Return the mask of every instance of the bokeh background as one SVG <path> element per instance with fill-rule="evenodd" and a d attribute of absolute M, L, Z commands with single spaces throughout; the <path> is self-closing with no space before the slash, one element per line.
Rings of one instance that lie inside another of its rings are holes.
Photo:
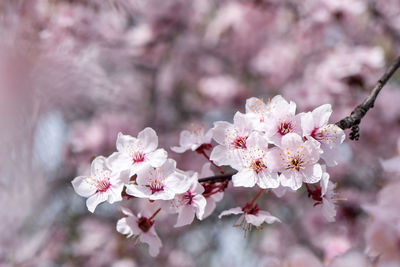
<path fill-rule="evenodd" d="M 255 191 L 229 187 L 213 215 L 203 221 L 178 229 L 173 228 L 175 218 L 159 216 L 156 228 L 164 244 L 158 258 L 150 258 L 145 245 L 135 246 L 134 242 L 116 232 L 115 225 L 120 215 L 116 205 L 102 204 L 93 215 L 86 208 L 84 199 L 75 193 L 70 183 L 75 176 L 87 173 L 92 156 L 111 154 L 115 149 L 115 142 L 118 131 L 135 136 L 148 125 L 157 131 L 160 143 L 178 163 L 179 169 L 199 171 L 205 160 L 195 153 L 175 154 L 168 148 L 178 144 L 179 133 L 194 122 L 210 127 L 217 120 L 231 121 L 236 111 L 244 111 L 245 99 L 253 96 L 267 98 L 279 94 L 297 103 L 298 112 L 309 111 L 322 104 L 330 103 L 334 110 L 331 121 L 335 122 L 345 116 L 366 97 L 382 73 L 400 54 L 400 2 L 396 0 L 191 0 L 0 0 L 0 266 L 322 266 L 327 265 L 348 266 L 400 266 L 400 226 L 394 221 L 394 232 L 387 234 L 384 229 L 393 222 L 383 214 L 382 225 L 377 225 L 363 206 L 377 201 L 377 192 L 395 182 L 400 177 L 383 170 L 380 160 L 396 156 L 396 143 L 400 135 L 400 74 L 395 75 L 379 96 L 375 106 L 362 121 L 359 141 L 345 140 L 341 165 L 328 169 L 332 179 L 338 183 L 338 194 L 348 200 L 339 202 L 336 223 L 327 223 L 303 189 L 279 199 L 272 194 L 258 199 L 259 205 L 281 219 L 284 223 L 265 226 L 263 231 L 253 231 L 244 239 L 242 230 L 232 227 L 236 217 L 218 220 L 217 216 L 222 210 L 242 205 L 251 198 Z M 146 201 L 135 200 L 131 205 L 137 213 L 147 205 Z M 394 197 L 386 206 L 400 203 Z M 400 193 L 398 189 L 390 192 L 393 197 Z M 382 251 L 371 253 L 374 247 L 380 247 Z"/>

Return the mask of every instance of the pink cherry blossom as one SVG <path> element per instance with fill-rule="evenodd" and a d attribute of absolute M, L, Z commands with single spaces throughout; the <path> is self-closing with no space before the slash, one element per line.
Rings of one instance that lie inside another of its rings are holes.
<path fill-rule="evenodd" d="M 155 168 L 148 166 L 141 169 L 137 172 L 136 184 L 131 183 L 127 185 L 126 193 L 133 196 L 141 198 L 148 198 L 151 200 L 170 200 L 174 198 L 176 194 L 181 194 L 187 191 L 190 186 L 190 182 L 186 174 L 176 169 L 176 162 L 169 158 L 162 166 Z"/>
<path fill-rule="evenodd" d="M 331 104 L 325 104 L 315 109 L 311 112 L 306 113 L 302 115 L 301 120 L 301 124 L 303 131 L 303 135 L 307 138 L 312 138 L 316 140 L 321 143 L 321 148 L 323 151 L 321 157 L 325 162 L 328 166 L 333 166 L 337 165 L 340 157 L 338 145 L 344 142 L 345 134 L 343 130 L 337 126 L 333 124 L 328 124 L 329 118 L 332 112 Z"/>
<path fill-rule="evenodd" d="M 320 155 L 319 143 L 314 140 L 303 141 L 300 135 L 294 133 L 290 133 L 282 137 L 281 150 L 279 154 L 281 161 L 281 168 L 280 181 L 283 186 L 289 187 L 294 190 L 300 189 L 302 182 L 309 183 L 317 183 L 322 177 L 322 170 L 321 166 L 318 162 Z"/>
<path fill-rule="evenodd" d="M 321 179 L 320 186 L 315 186 L 315 189 L 310 193 L 313 199 L 317 201 L 314 205 L 321 208 L 323 215 L 328 222 L 334 222 L 336 214 L 336 205 L 337 199 L 335 191 L 336 185 L 329 179 L 330 177 L 328 173 L 324 172 Z"/>
<path fill-rule="evenodd" d="M 219 165 L 231 165 L 235 155 L 240 153 L 247 148 L 246 143 L 248 137 L 252 131 L 252 126 L 246 115 L 239 112 L 237 112 L 234 117 L 234 122 L 233 124 L 223 121 L 215 122 L 213 130 L 213 138 L 220 144 L 215 147 L 211 153 L 210 158 L 212 161 Z"/>
<path fill-rule="evenodd" d="M 212 137 L 212 133 L 211 129 L 206 132 L 203 125 L 199 127 L 196 127 L 193 123 L 190 130 L 185 130 L 180 133 L 179 146 L 177 146 L 171 147 L 171 150 L 177 153 L 182 153 L 188 150 L 190 150 L 194 151 L 202 145 L 205 144 L 210 144 L 211 142 Z"/>
<path fill-rule="evenodd" d="M 284 98 L 279 98 L 279 102 L 278 100 L 275 107 L 271 113 L 271 121 L 267 124 L 267 128 L 265 130 L 267 136 L 271 142 L 279 146 L 281 143 L 281 139 L 286 135 L 290 133 L 294 133 L 301 134 L 301 123 L 300 119 L 301 115 L 300 114 L 296 115 L 296 104 L 293 102 L 287 102 Z"/>
<path fill-rule="evenodd" d="M 194 173 L 189 179 L 190 183 L 190 188 L 185 192 L 181 194 L 177 194 L 173 200 L 171 201 L 173 206 L 178 214 L 178 218 L 175 227 L 181 227 L 192 223 L 195 215 L 200 220 L 202 220 L 204 213 L 206 204 L 206 200 L 202 194 L 204 190 L 203 186 L 198 182 L 198 174 Z"/>
<path fill-rule="evenodd" d="M 232 167 L 238 170 L 238 173 L 232 176 L 232 181 L 234 186 L 252 187 L 256 184 L 261 188 L 265 189 L 268 188 L 275 188 L 279 186 L 279 181 L 277 171 L 280 159 L 277 152 L 270 152 L 278 149 L 276 148 L 268 149 L 268 140 L 264 137 L 254 132 L 248 138 L 246 143 L 247 149 L 239 155 L 235 155 L 235 159 L 232 164 Z"/>
<path fill-rule="evenodd" d="M 156 132 L 151 128 L 148 127 L 139 133 L 137 138 L 119 133 L 117 138 L 116 145 L 117 151 L 112 154 L 109 159 L 110 163 L 116 168 L 123 170 L 130 169 L 130 176 L 136 174 L 140 168 L 149 165 L 153 167 L 159 167 L 167 160 L 167 152 L 163 149 L 157 149 L 158 143 L 158 138 Z"/>
<path fill-rule="evenodd" d="M 121 194 L 124 184 L 121 176 L 121 172 L 113 171 L 107 163 L 107 159 L 103 156 L 99 156 L 94 159 L 91 165 L 91 174 L 88 176 L 78 176 L 71 182 L 76 193 L 84 197 L 88 197 L 86 204 L 89 211 L 93 213 L 97 206 L 99 204 L 105 201 L 112 203 L 122 200 Z"/>
<path fill-rule="evenodd" d="M 281 222 L 280 220 L 266 211 L 260 211 L 257 204 L 255 205 L 249 203 L 242 207 L 238 207 L 227 210 L 222 212 L 218 217 L 220 218 L 223 216 L 234 214 L 242 214 L 236 222 L 234 226 L 237 227 L 242 226 L 246 235 L 247 230 L 250 231 L 252 226 L 260 227 L 262 223 L 267 222 L 265 223 L 271 224 L 275 222 Z"/>
<path fill-rule="evenodd" d="M 141 215 L 135 216 L 132 211 L 126 208 L 121 208 L 123 214 L 128 216 L 118 220 L 116 227 L 117 231 L 129 237 L 134 237 L 144 243 L 147 243 L 149 246 L 149 254 L 153 257 L 157 256 L 162 245 L 162 243 L 155 230 L 154 225 L 154 220 Z"/>
<path fill-rule="evenodd" d="M 285 103 L 286 101 L 282 96 L 278 95 L 269 100 L 260 99 L 255 97 L 252 97 L 246 100 L 246 106 L 245 104 L 246 113 L 253 126 L 255 130 L 264 131 L 268 128 L 273 116 L 272 113 L 277 107 L 281 102 Z"/>

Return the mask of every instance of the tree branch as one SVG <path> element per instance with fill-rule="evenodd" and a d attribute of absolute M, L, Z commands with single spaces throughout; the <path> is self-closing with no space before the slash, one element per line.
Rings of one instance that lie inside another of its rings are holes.
<path fill-rule="evenodd" d="M 352 111 L 350 115 L 337 122 L 336 125 L 342 129 L 346 129 L 350 128 L 353 130 L 350 134 L 350 139 L 355 140 L 359 140 L 359 129 L 358 125 L 360 124 L 361 120 L 365 115 L 369 109 L 373 108 L 376 99 L 381 90 L 387 82 L 393 75 L 400 66 L 400 56 L 396 60 L 387 70 L 381 77 L 374 88 L 366 99 Z"/>
<path fill-rule="evenodd" d="M 229 180 L 231 180 L 232 176 L 237 173 L 229 173 L 231 174 L 226 174 L 213 176 L 202 178 L 201 178 L 197 181 L 201 182 L 205 182 L 212 183 L 221 182 Z"/>

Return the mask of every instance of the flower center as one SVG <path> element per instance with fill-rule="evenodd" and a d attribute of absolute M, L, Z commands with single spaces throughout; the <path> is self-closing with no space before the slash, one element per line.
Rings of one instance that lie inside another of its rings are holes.
<path fill-rule="evenodd" d="M 305 169 L 304 165 L 307 163 L 303 158 L 298 155 L 296 155 L 292 157 L 288 163 L 288 165 L 284 168 L 286 169 L 290 169 L 294 171 L 294 170 L 299 171 L 301 169 Z"/>
<path fill-rule="evenodd" d="M 283 121 L 283 123 L 282 121 L 278 127 L 278 131 L 282 136 L 294 131 L 294 127 L 291 122 L 287 122 Z"/>
<path fill-rule="evenodd" d="M 152 193 L 153 194 L 164 190 L 164 183 L 163 185 L 162 181 L 157 178 L 158 179 L 154 179 L 151 183 L 150 181 L 149 187 Z"/>
<path fill-rule="evenodd" d="M 259 204 L 257 204 L 253 206 L 253 204 L 247 203 L 246 204 L 242 209 L 242 211 L 246 214 L 248 214 L 257 215 L 259 210 L 258 205 Z"/>
<path fill-rule="evenodd" d="M 187 191 L 183 196 L 182 199 L 182 203 L 185 205 L 191 205 L 193 200 L 193 195 L 191 191 Z"/>
<path fill-rule="evenodd" d="M 148 232 L 150 228 L 151 228 L 154 223 L 154 221 L 153 220 L 149 220 L 149 219 L 143 216 L 139 218 L 137 222 L 139 228 L 144 232 Z"/>
<path fill-rule="evenodd" d="M 336 127 L 331 125 L 328 125 L 322 128 L 314 128 L 310 135 L 312 137 L 316 140 L 320 142 L 329 143 L 327 144 L 337 141 L 337 132 Z"/>
<path fill-rule="evenodd" d="M 139 163 L 144 161 L 144 153 L 140 151 L 135 151 L 133 154 L 132 159 L 133 163 Z"/>
<path fill-rule="evenodd" d="M 232 143 L 233 143 L 234 148 L 239 149 L 245 149 L 246 147 L 246 143 L 247 137 L 243 137 L 239 136 L 235 138 Z"/>
<path fill-rule="evenodd" d="M 98 192 L 102 192 L 100 193 L 107 191 L 110 187 L 111 185 L 108 179 L 103 179 L 105 180 L 98 181 L 96 185 L 97 191 Z"/>
<path fill-rule="evenodd" d="M 266 166 L 261 158 L 260 158 L 253 160 L 251 164 L 251 167 L 257 174 L 263 170 L 267 168 L 267 166 Z"/>

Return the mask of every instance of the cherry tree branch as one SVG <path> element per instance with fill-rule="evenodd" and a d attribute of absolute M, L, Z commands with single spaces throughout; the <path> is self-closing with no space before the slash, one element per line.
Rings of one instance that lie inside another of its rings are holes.
<path fill-rule="evenodd" d="M 359 140 L 359 129 L 358 125 L 360 124 L 361 120 L 365 115 L 369 109 L 373 108 L 376 99 L 381 90 L 388 81 L 393 75 L 400 66 L 400 56 L 395 61 L 386 71 L 380 78 L 368 97 L 359 105 L 352 111 L 350 115 L 337 122 L 336 121 L 336 125 L 342 129 L 347 129 L 351 128 L 350 139 L 355 140 Z"/>
<path fill-rule="evenodd" d="M 229 174 L 225 174 L 213 176 L 202 178 L 201 177 L 198 181 L 201 183 L 202 182 L 214 183 L 219 182 L 223 182 L 229 180 L 231 180 L 233 175 L 237 173 L 227 173 Z"/>

